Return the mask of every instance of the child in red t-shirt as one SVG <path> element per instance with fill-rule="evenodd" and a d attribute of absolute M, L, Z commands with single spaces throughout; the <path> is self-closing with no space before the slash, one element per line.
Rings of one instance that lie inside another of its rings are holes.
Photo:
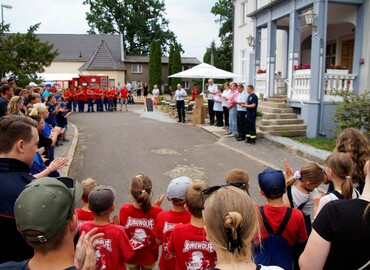
<path fill-rule="evenodd" d="M 92 221 L 94 220 L 94 216 L 92 212 L 90 211 L 88 201 L 88 197 L 90 193 L 93 189 L 99 185 L 97 180 L 91 179 L 93 178 L 89 178 L 87 179 L 82 181 L 81 183 L 83 190 L 83 194 L 81 200 L 83 207 L 81 208 L 76 208 L 76 211 L 78 219 L 78 225 L 79 225 L 86 221 Z"/>
<path fill-rule="evenodd" d="M 115 205 L 114 206 L 115 191 L 110 187 L 101 185 L 94 188 L 90 193 L 88 197 L 89 208 L 94 213 L 94 221 L 81 224 L 79 229 L 80 233 L 84 232 L 88 232 L 94 228 L 98 228 L 97 233 L 104 233 L 103 237 L 96 240 L 102 242 L 102 245 L 100 249 L 96 251 L 96 270 L 126 270 L 125 262 L 131 258 L 134 254 L 133 250 L 125 231 L 121 226 L 112 224 L 110 222 L 110 214 L 114 211 Z"/>
<path fill-rule="evenodd" d="M 174 255 L 168 252 L 168 242 L 169 242 L 171 233 L 175 225 L 180 224 L 186 224 L 190 222 L 191 214 L 185 210 L 184 203 L 185 205 L 185 193 L 187 188 L 192 184 L 192 180 L 187 177 L 183 176 L 172 180 L 168 186 L 167 193 L 167 199 L 172 202 L 173 206 L 172 209 L 164 212 L 162 212 L 158 215 L 156 225 L 154 231 L 156 238 L 157 244 L 162 244 L 162 251 L 159 263 L 159 268 L 162 270 L 168 270 L 173 269 L 176 264 L 176 260 Z"/>
<path fill-rule="evenodd" d="M 158 214 L 163 210 L 158 206 L 152 206 L 151 201 L 152 183 L 149 177 L 142 174 L 138 174 L 131 179 L 131 184 L 130 191 L 134 201 L 132 204 L 123 204 L 120 210 L 120 223 L 125 229 L 135 252 L 135 254 L 127 263 L 128 268 L 132 270 L 151 269 L 155 267 L 159 252 L 159 247 L 156 242 L 153 232 Z"/>
<path fill-rule="evenodd" d="M 267 199 L 267 204 L 263 206 L 263 211 L 267 221 L 274 233 L 276 233 L 286 214 L 288 209 L 288 207 L 284 205 L 283 196 L 286 190 L 286 185 L 285 178 L 282 171 L 268 168 L 258 175 L 258 180 L 261 191 L 261 195 Z M 304 218 L 302 213 L 299 209 L 291 208 L 292 212 L 287 224 L 281 235 L 287 242 L 289 246 L 293 248 L 296 243 L 302 243 L 308 239 Z M 260 241 L 262 241 L 269 236 L 269 235 L 261 219 L 260 218 L 261 237 Z M 263 253 L 263 249 L 261 249 L 261 253 Z M 255 244 L 259 246 L 259 243 Z M 260 263 L 257 260 L 256 263 Z"/>
<path fill-rule="evenodd" d="M 170 240 L 168 244 L 168 251 L 176 256 L 176 270 L 199 269 L 209 269 L 215 267 L 216 254 L 212 245 L 206 238 L 206 233 L 204 227 L 204 223 L 202 215 L 203 203 L 203 199 L 201 191 L 209 186 L 203 181 L 198 181 L 187 188 L 185 198 L 185 209 L 191 213 L 190 223 L 176 225 L 172 231 Z"/>

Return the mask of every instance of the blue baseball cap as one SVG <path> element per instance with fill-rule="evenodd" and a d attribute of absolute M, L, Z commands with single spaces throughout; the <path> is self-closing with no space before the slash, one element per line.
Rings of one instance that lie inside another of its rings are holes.
<path fill-rule="evenodd" d="M 285 192 L 286 188 L 286 184 L 284 175 L 282 171 L 280 170 L 276 170 L 271 168 L 267 168 L 262 172 L 258 175 L 258 179 L 259 185 L 261 189 L 266 195 L 273 194 L 280 194 Z"/>
<path fill-rule="evenodd" d="M 60 105 L 62 107 L 66 107 L 66 103 L 65 102 L 61 102 Z"/>

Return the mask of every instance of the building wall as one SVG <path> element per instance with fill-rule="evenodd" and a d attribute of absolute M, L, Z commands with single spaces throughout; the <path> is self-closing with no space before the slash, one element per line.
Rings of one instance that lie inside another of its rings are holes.
<path fill-rule="evenodd" d="M 85 63 L 83 62 L 52 62 L 50 66 L 49 67 L 45 67 L 45 72 L 43 73 L 80 73 L 78 69 Z"/>
<path fill-rule="evenodd" d="M 364 62 L 365 63 L 361 65 L 360 72 L 361 76 L 360 81 L 359 92 L 361 92 L 370 91 L 370 75 L 369 77 L 370 71 L 370 33 L 369 29 L 370 21 L 370 1 L 366 1 L 365 8 L 364 28 L 363 37 L 362 54 L 361 58 L 363 58 Z"/>

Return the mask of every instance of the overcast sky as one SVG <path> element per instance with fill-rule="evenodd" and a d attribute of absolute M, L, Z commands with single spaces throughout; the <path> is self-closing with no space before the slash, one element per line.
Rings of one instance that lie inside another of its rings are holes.
<path fill-rule="evenodd" d="M 41 23 L 37 33 L 60 33 L 85 34 L 88 29 L 85 14 L 88 10 L 88 6 L 82 4 L 83 0 L 0 0 L 0 4 L 11 5 L 13 9 L 3 9 L 4 19 L 5 23 L 10 23 L 10 32 L 19 32 L 24 33 L 31 24 Z M 214 23 L 216 18 L 210 11 L 216 0 L 188 0 L 184 1 L 178 0 L 165 0 L 167 17 L 170 21 L 169 28 L 176 34 L 179 43 L 183 45 L 185 52 L 182 56 L 188 56 L 197 57 L 202 63 L 204 52 L 214 39 L 218 45 L 218 36 L 219 24 Z"/>

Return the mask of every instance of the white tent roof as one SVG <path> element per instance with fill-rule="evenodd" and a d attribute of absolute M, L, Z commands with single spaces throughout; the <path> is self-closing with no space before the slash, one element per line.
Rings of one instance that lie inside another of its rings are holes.
<path fill-rule="evenodd" d="M 169 77 L 176 78 L 199 78 L 206 79 L 204 78 L 219 79 L 234 78 L 241 77 L 240 75 L 226 71 L 205 63 L 204 63 L 197 65 L 190 69 L 169 76 Z"/>

